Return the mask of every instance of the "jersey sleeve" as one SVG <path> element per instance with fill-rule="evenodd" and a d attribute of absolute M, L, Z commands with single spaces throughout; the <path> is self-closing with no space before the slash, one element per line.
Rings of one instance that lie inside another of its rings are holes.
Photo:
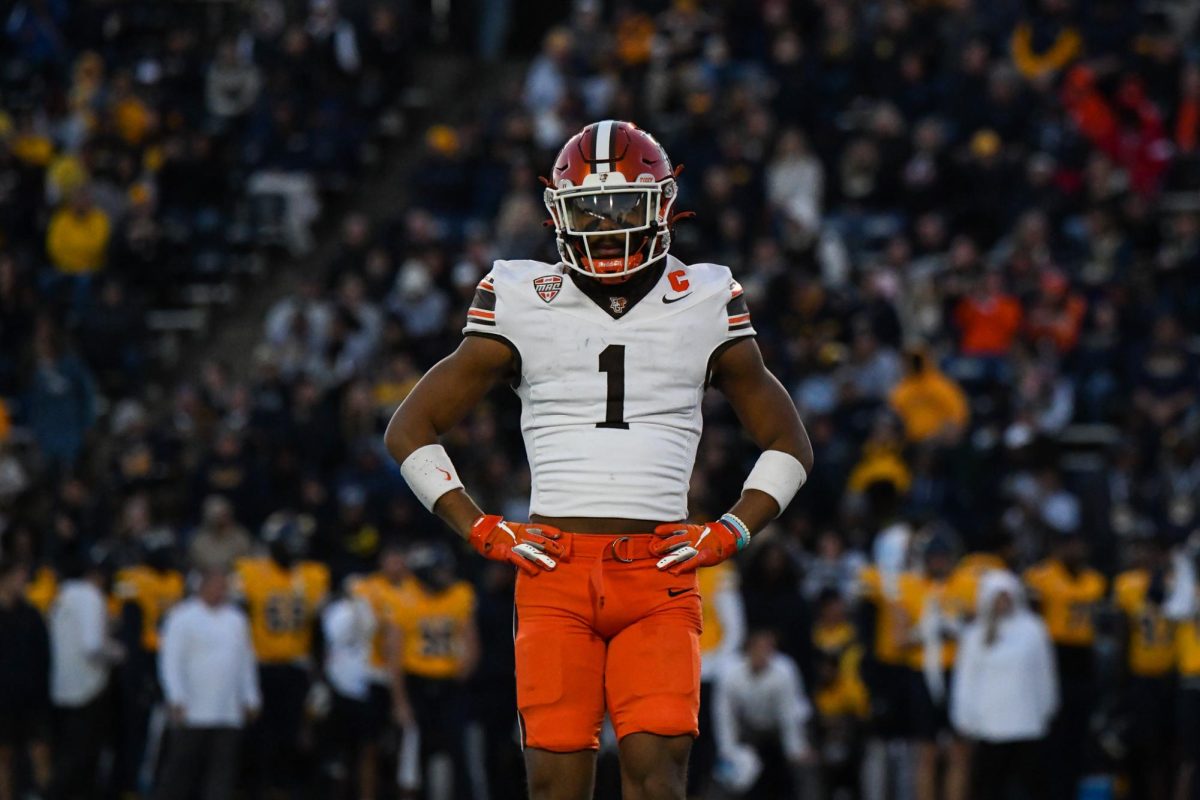
<path fill-rule="evenodd" d="M 466 315 L 466 324 L 463 330 L 464 334 L 486 334 L 496 335 L 498 330 L 497 319 L 497 296 L 495 276 L 493 272 L 484 277 L 478 284 L 470 306 Z"/>
<path fill-rule="evenodd" d="M 749 336 L 755 336 L 756 332 L 753 327 L 743 288 L 737 281 L 730 278 L 730 298 L 726 305 L 727 329 L 727 341 Z"/>

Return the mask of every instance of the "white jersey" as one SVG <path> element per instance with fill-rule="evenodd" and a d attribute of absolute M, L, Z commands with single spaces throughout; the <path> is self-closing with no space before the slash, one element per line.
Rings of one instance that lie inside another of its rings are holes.
<path fill-rule="evenodd" d="M 711 264 L 686 265 L 669 255 L 660 279 L 641 300 L 615 318 L 577 287 L 565 266 L 533 261 L 497 261 L 476 292 L 463 333 L 500 338 L 516 352 L 520 374 L 516 390 L 522 402 L 521 426 L 532 476 L 531 513 L 544 516 L 613 517 L 661 522 L 687 518 L 687 491 L 702 429 L 701 404 L 714 356 L 728 343 L 754 334 L 742 291 L 727 267 Z"/>

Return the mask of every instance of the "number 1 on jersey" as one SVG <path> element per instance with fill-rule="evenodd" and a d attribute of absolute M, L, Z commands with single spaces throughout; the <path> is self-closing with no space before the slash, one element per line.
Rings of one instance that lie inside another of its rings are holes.
<path fill-rule="evenodd" d="M 599 355 L 599 371 L 607 374 L 607 395 L 605 420 L 596 424 L 597 428 L 629 429 L 629 425 L 624 420 L 625 368 L 625 345 L 614 345 L 607 346 Z"/>

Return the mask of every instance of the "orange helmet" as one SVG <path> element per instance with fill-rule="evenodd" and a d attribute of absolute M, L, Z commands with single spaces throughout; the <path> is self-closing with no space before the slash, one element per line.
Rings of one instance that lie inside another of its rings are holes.
<path fill-rule="evenodd" d="M 555 226 L 560 256 L 569 267 L 590 276 L 608 279 L 623 279 L 665 257 L 671 242 L 670 211 L 676 197 L 675 173 L 664 149 L 653 137 L 630 122 L 607 120 L 587 125 L 564 145 L 559 153 L 543 199 Z"/>

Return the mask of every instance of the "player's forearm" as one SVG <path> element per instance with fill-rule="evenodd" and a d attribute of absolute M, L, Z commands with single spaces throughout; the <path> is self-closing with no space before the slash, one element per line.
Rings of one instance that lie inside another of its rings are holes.
<path fill-rule="evenodd" d="M 747 489 L 742 494 L 740 498 L 728 512 L 739 518 L 749 529 L 752 534 L 757 533 L 780 513 L 779 505 L 772 497 L 764 492 L 753 489 Z"/>
<path fill-rule="evenodd" d="M 463 489 L 457 489 L 443 495 L 437 501 L 434 507 L 435 513 L 455 531 L 465 538 L 469 536 L 473 522 L 484 513 L 479 507 Z"/>

